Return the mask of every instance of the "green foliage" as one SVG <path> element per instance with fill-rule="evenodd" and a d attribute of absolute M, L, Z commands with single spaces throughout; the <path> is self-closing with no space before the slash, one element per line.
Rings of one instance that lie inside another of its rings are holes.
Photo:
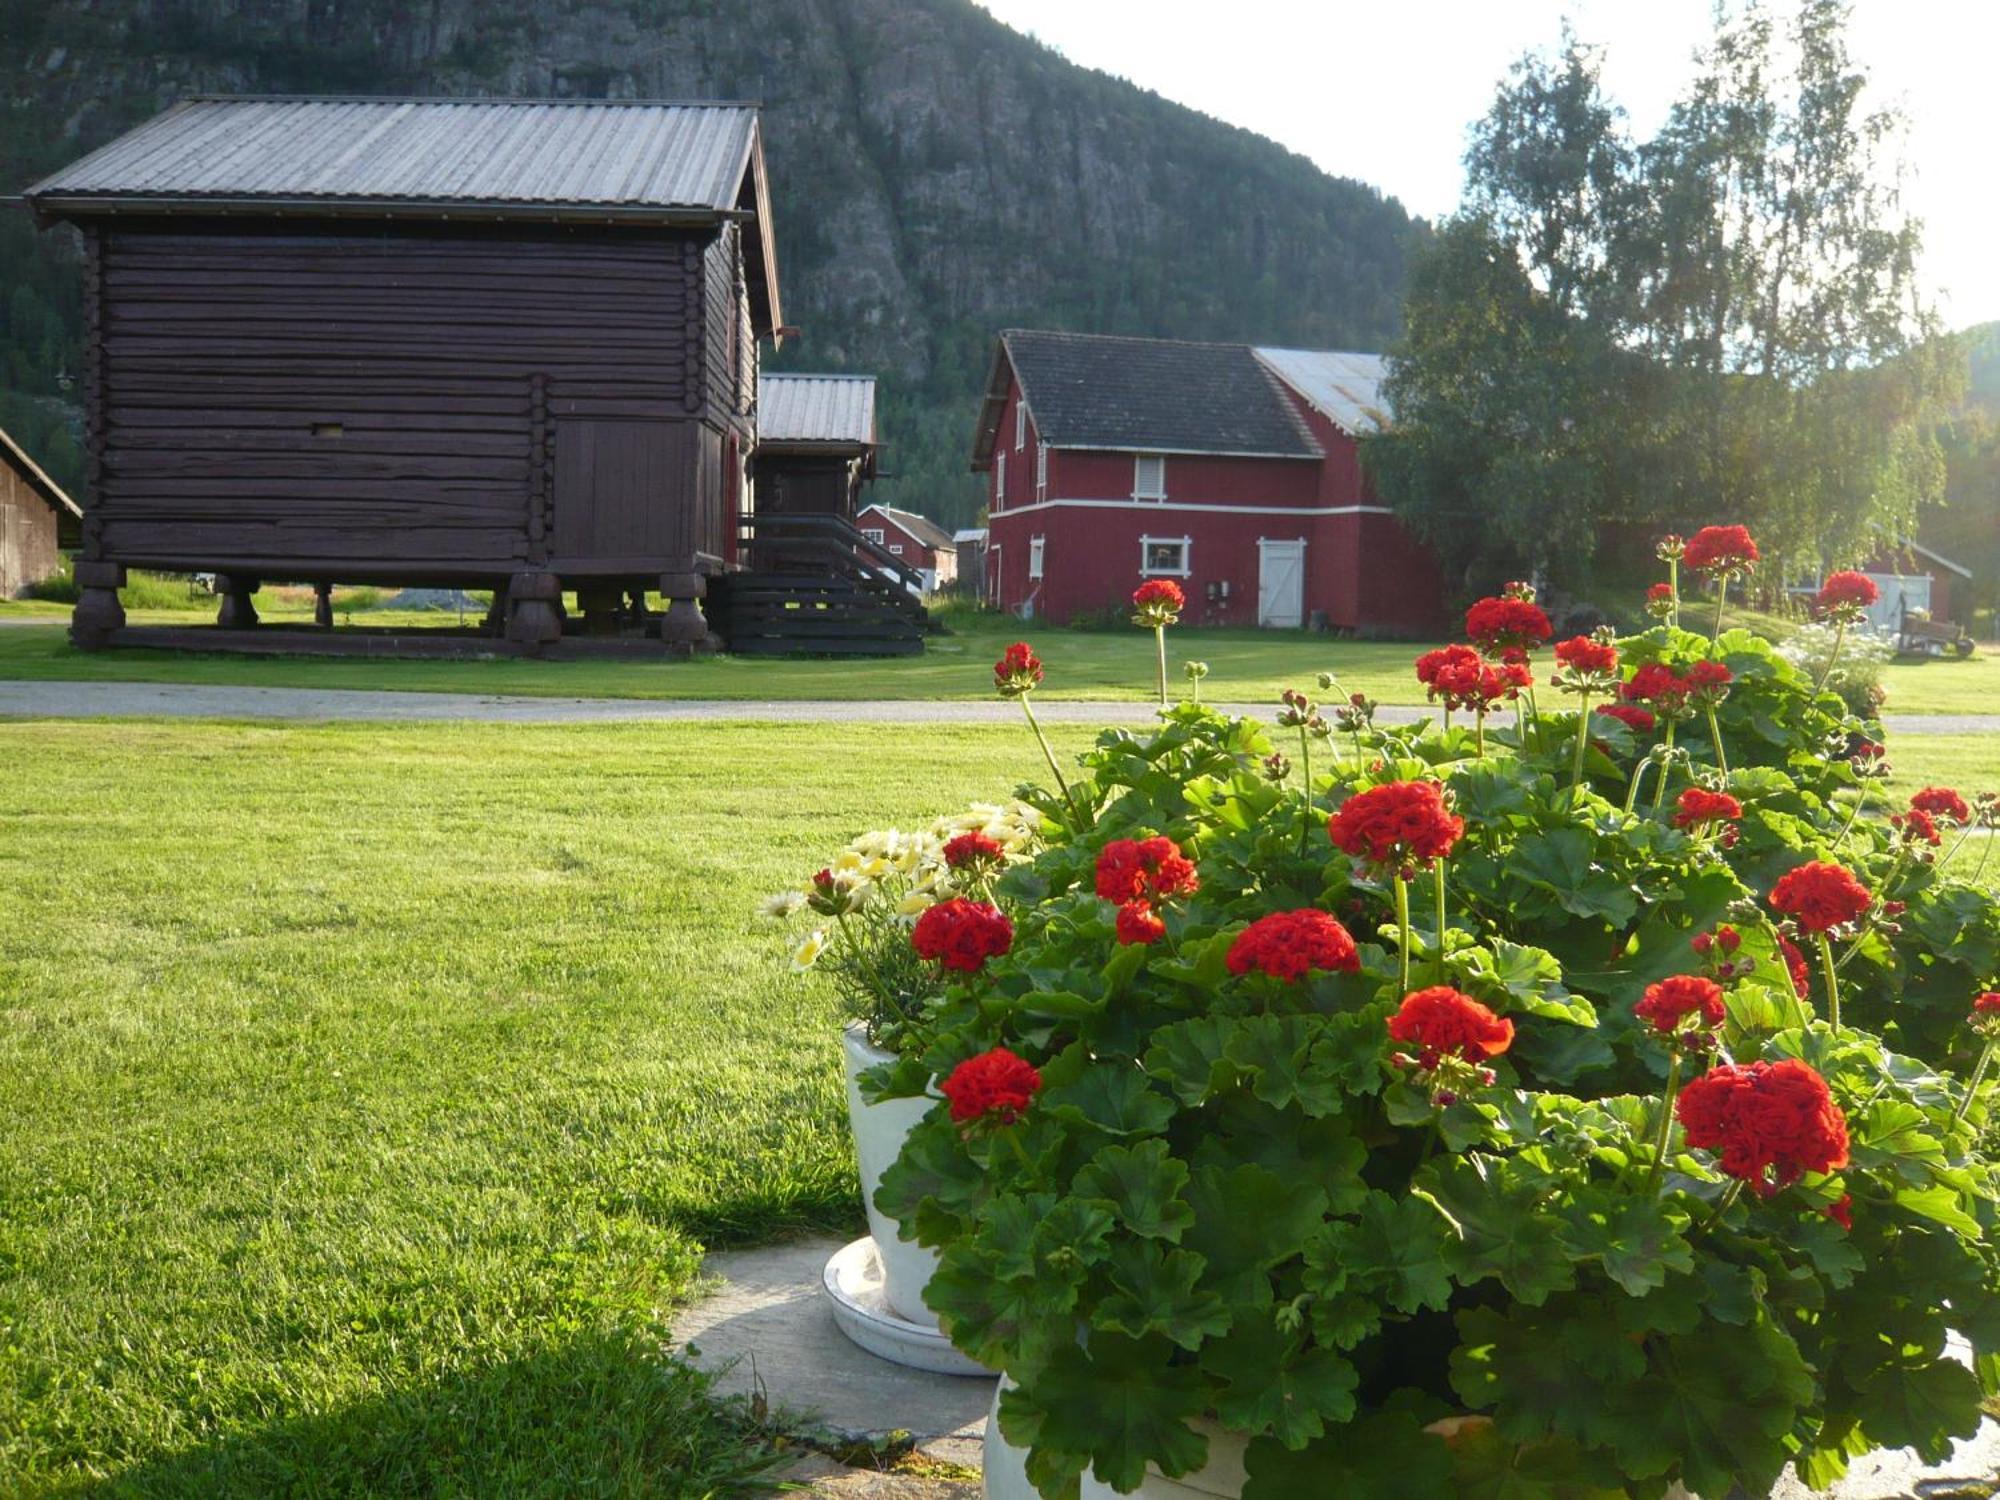
<path fill-rule="evenodd" d="M 1873 556 L 1884 533 L 1909 535 L 1920 507 L 1943 497 L 1947 467 L 1934 429 L 1955 404 L 1965 357 L 1913 291 L 1921 232 L 1898 204 L 1897 115 L 1862 104 L 1863 72 L 1848 58 L 1841 0 L 1798 0 L 1781 31 L 1770 7 L 1724 8 L 1694 80 L 1652 140 L 1634 141 L 1600 87 L 1598 54 L 1570 35 L 1555 58 L 1532 54 L 1519 63 L 1475 132 L 1462 211 L 1416 259 L 1391 394 L 1399 424 L 1369 444 L 1385 495 L 1470 586 L 1545 568 L 1565 587 L 1587 587 L 1601 523 L 1616 521 L 1682 531 L 1725 514 L 1785 543 L 1766 575 Z"/>
<path fill-rule="evenodd" d="M 1078 783 L 1096 821 L 1076 839 L 1058 832 L 1002 886 L 1019 931 L 1013 952 L 949 990 L 921 1055 L 939 1077 L 968 1055 L 1005 1045 L 1041 1066 L 1043 1089 L 1019 1123 L 962 1127 L 934 1108 L 886 1179 L 877 1202 L 942 1257 L 929 1299 L 955 1339 L 1019 1383 L 1009 1402 L 1045 1496 L 1063 1495 L 1085 1468 L 1115 1488 L 1206 1461 L 1200 1416 L 1249 1439 L 1247 1500 L 1339 1493 L 1360 1500 L 1471 1494 L 1551 1500 L 1768 1487 L 1789 1461 L 1825 1484 L 1857 1453 L 1888 1445 L 1938 1454 L 1977 1425 L 1980 1397 L 2000 1389 L 2000 1175 L 1977 1143 L 1989 1105 L 1964 1097 L 1979 1042 L 1966 1025 L 1971 998 L 2000 967 L 2000 916 L 1988 898 L 1849 814 L 1863 787 L 1843 751 L 1858 722 L 1765 640 L 1740 629 L 1710 639 L 1662 626 L 1620 642 L 1625 666 L 1725 661 L 1733 677 L 1715 718 L 1726 775 L 1704 718 L 1682 720 L 1672 756 L 1629 734 L 1606 742 L 1571 793 L 1575 714 L 1544 709 L 1525 731 L 1488 732 L 1485 755 L 1464 731 L 1371 729 L 1306 788 L 1264 776 L 1265 731 L 1191 706 L 1165 712 L 1155 734 L 1104 733 Z M 1671 1128 L 1659 1150 L 1668 1049 L 1633 1011 L 1652 981 L 1704 969 L 1690 939 L 1727 921 L 1742 934 L 1716 1044 L 1720 1060 L 1802 1060 L 1824 1077 L 1848 1123 L 1850 1162 L 1751 1191 Z M 1515 1026 L 1514 1045 L 1443 1092 L 1399 1061 L 1384 1024 L 1398 1003 L 1399 930 L 1378 879 L 1328 848 L 1325 815 L 1360 788 L 1429 775 L 1443 782 L 1469 826 L 1448 863 L 1446 932 L 1426 915 L 1411 934 L 1415 985 L 1443 982 L 1477 998 Z M 1829 1025 L 1822 983 L 1794 991 L 1765 899 L 1778 876 L 1813 858 L 1837 858 L 1877 893 L 1877 913 L 1842 938 L 1842 1027 Z M 1116 948 L 1090 873 L 1106 839 L 1159 832 L 1197 858 L 1201 889 L 1164 910 L 1168 936 L 1155 946 Z M 1360 971 L 1287 982 L 1228 970 L 1230 942 L 1255 917 L 1303 906 L 1341 914 L 1359 940 Z M 1693 781 L 1728 789 L 1744 809 L 1729 840 L 1673 826 L 1674 796 Z M 1970 1338 L 1980 1361 L 1969 1371 L 1943 1352 L 1947 1326 Z M 1637 769 L 1669 778 L 1657 811 L 1650 791 L 1625 810 Z M 1851 1233 L 1828 1216 L 1851 1200 Z"/>

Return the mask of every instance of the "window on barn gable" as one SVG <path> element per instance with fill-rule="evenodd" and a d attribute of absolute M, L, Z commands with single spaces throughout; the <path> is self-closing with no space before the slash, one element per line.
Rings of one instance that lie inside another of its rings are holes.
<path fill-rule="evenodd" d="M 996 510 L 1004 508 L 1006 492 L 1007 454 L 1003 451 L 996 455 L 994 497 Z"/>
<path fill-rule="evenodd" d="M 1027 408 L 1024 399 L 1017 402 L 1015 409 L 1015 427 L 1014 446 L 1016 450 L 1022 450 L 1025 446 Z"/>
<path fill-rule="evenodd" d="M 1048 481 L 1049 445 L 1044 441 L 1037 444 L 1036 479 L 1036 500 L 1041 501 L 1047 499 Z"/>
<path fill-rule="evenodd" d="M 1140 570 L 1141 576 L 1171 576 L 1184 578 L 1190 576 L 1191 538 L 1160 538 L 1145 536 L 1140 539 L 1142 552 Z"/>
<path fill-rule="evenodd" d="M 1029 551 L 1028 576 L 1031 581 L 1042 579 L 1044 574 L 1045 540 L 1041 535 L 1031 538 Z"/>
<path fill-rule="evenodd" d="M 1166 488 L 1165 457 L 1161 455 L 1134 454 L 1134 480 L 1133 499 L 1159 501 L 1166 499 Z"/>
<path fill-rule="evenodd" d="M 901 544 L 889 544 L 888 549 L 892 555 L 901 556 L 904 552 L 904 546 Z"/>
<path fill-rule="evenodd" d="M 885 531 L 880 528 L 863 528 L 862 534 L 867 541 L 880 545 L 885 541 Z"/>

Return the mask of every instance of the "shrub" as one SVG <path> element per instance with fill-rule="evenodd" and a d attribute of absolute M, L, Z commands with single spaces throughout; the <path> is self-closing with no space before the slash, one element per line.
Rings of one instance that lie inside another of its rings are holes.
<path fill-rule="evenodd" d="M 1987 1043 L 1967 1018 L 2000 962 L 2000 920 L 1990 899 L 1884 825 L 1855 816 L 1873 766 L 1840 699 L 1747 631 L 1708 638 L 1661 626 L 1618 642 L 1622 665 L 1545 680 L 1578 700 L 1573 712 L 1530 703 L 1519 729 L 1377 728 L 1357 704 L 1336 739 L 1303 698 L 1284 710 L 1314 775 L 1303 785 L 1262 725 L 1188 705 L 1164 711 L 1156 733 L 1106 732 L 1062 796 L 1023 789 L 1044 816 L 1041 847 L 997 882 L 1015 929 L 1010 951 L 946 985 L 871 1090 L 914 1095 L 974 1058 L 1022 1077 L 1003 1112 L 932 1109 L 884 1180 L 876 1202 L 942 1258 L 926 1297 L 958 1346 L 1013 1378 L 1000 1417 L 1044 1496 L 1070 1496 L 1086 1468 L 1118 1490 L 1204 1463 L 1203 1415 L 1249 1438 L 1247 1500 L 1658 1495 L 1671 1479 L 1709 1495 L 1769 1488 L 1788 1461 L 1816 1488 L 1869 1448 L 1907 1446 L 1940 1460 L 2000 1385 L 2000 1283 L 1994 1166 L 1979 1150 Z M 1159 838 L 1193 861 L 1142 931 L 1108 897 L 1129 898 L 1128 866 Z M 1356 796 L 1409 782 L 1444 795 L 1384 800 L 1332 847 L 1328 823 Z M 1587 712 L 1644 674 L 1654 728 Z M 1972 1341 L 1972 1369 L 1944 1355 L 1947 1327 Z M 1867 888 L 1865 909 L 1838 875 L 1794 874 L 1821 861 Z"/>
<path fill-rule="evenodd" d="M 31 582 L 23 589 L 21 596 L 28 599 L 69 604 L 74 604 L 79 599 L 79 592 L 69 560 L 65 558 L 59 570 L 42 579 Z"/>
<path fill-rule="evenodd" d="M 1893 642 L 1871 631 L 1849 629 L 1838 643 L 1835 625 L 1825 622 L 1811 622 L 1794 627 L 1778 648 L 1782 655 L 1815 681 L 1827 670 L 1838 648 L 1838 660 L 1827 679 L 1827 687 L 1838 694 L 1849 712 L 1862 720 L 1872 720 L 1878 715 L 1888 696 L 1881 680 L 1882 667 L 1894 657 Z"/>

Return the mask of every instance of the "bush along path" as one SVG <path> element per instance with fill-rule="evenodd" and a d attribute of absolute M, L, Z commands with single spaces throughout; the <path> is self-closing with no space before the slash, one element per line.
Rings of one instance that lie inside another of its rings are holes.
<path fill-rule="evenodd" d="M 1614 1497 L 1768 1492 L 1787 1468 L 1818 1489 L 1875 1448 L 1944 1460 L 2000 1388 L 2000 1178 L 1984 1148 L 2000 1035 L 2000 911 L 1972 882 L 1966 832 L 2000 806 L 1939 787 L 1887 806 L 1879 734 L 1754 635 L 1681 628 L 1680 581 L 1723 589 L 1757 560 L 1741 528 L 1712 528 L 1681 552 L 1654 629 L 1549 646 L 1549 622 L 1521 587 L 1474 609 L 1467 648 L 1421 668 L 1449 724 L 1395 728 L 1331 684 L 1333 714 L 1292 693 L 1277 729 L 1185 704 L 1143 736 L 1116 729 L 1038 801 L 1045 831 L 990 887 L 1011 938 L 936 971 L 935 999 L 903 1057 L 868 1080 L 882 1096 L 944 1090 L 885 1181 L 877 1203 L 943 1259 L 925 1296 L 959 1347 L 1009 1375 L 1000 1426 L 1043 1496 L 1103 1495 L 1241 1454 L 1247 1500 Z M 1022 646 L 996 669 L 1003 693 L 1031 701 L 1044 667 Z M 941 888 L 934 927 L 996 924 L 979 903 Z"/>

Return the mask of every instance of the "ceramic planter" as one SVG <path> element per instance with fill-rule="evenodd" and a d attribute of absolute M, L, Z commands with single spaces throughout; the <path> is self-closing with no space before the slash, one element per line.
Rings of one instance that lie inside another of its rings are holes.
<path fill-rule="evenodd" d="M 906 1320 L 935 1330 L 938 1319 L 923 1305 L 922 1294 L 938 1264 L 935 1252 L 898 1237 L 896 1222 L 875 1207 L 875 1195 L 885 1171 L 896 1160 L 909 1133 L 927 1113 L 933 1101 L 921 1098 L 864 1102 L 858 1083 L 862 1072 L 893 1059 L 893 1055 L 868 1043 L 865 1026 L 858 1022 L 847 1026 L 843 1036 L 848 1113 L 858 1156 L 861 1193 L 881 1269 L 883 1296 L 892 1311 Z"/>

